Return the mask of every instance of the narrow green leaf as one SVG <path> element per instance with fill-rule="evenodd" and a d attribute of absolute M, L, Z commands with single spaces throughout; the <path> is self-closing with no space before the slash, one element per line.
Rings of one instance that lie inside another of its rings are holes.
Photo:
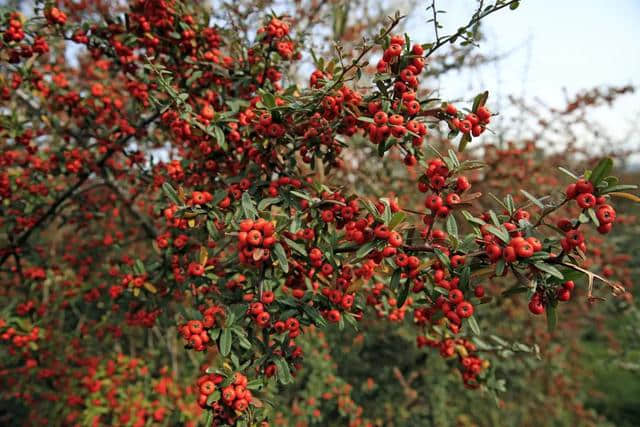
<path fill-rule="evenodd" d="M 215 137 L 217 141 L 221 148 L 225 151 L 229 148 L 228 147 L 225 136 L 223 131 L 220 127 L 216 126 L 213 129 Z"/>
<path fill-rule="evenodd" d="M 307 252 L 304 246 L 305 245 L 303 245 L 285 237 L 283 239 L 291 249 L 292 249 L 298 253 L 303 256 L 307 256 Z"/>
<path fill-rule="evenodd" d="M 567 169 L 562 167 L 558 167 L 559 170 L 564 173 L 568 176 L 572 178 L 574 180 L 578 180 L 579 178 L 577 175 Z"/>
<path fill-rule="evenodd" d="M 450 264 L 450 260 L 449 259 L 440 249 L 436 248 L 435 247 L 434 252 L 442 264 L 447 268 L 449 268 Z"/>
<path fill-rule="evenodd" d="M 467 134 L 463 134 L 460 140 L 458 147 L 458 152 L 463 152 L 468 144 L 471 140 L 471 134 L 469 133 L 465 133 Z"/>
<path fill-rule="evenodd" d="M 285 359 L 280 356 L 274 360 L 277 370 L 277 376 L 280 383 L 284 384 L 288 384 L 293 382 L 293 378 L 292 378 L 288 364 Z"/>
<path fill-rule="evenodd" d="M 395 213 L 394 213 L 388 225 L 389 229 L 393 229 L 402 222 L 406 218 L 406 214 L 403 212 L 397 212 Z"/>
<path fill-rule="evenodd" d="M 598 227 L 600 226 L 600 223 L 596 215 L 596 213 L 594 209 L 593 208 L 589 208 L 587 211 L 587 213 L 589 217 L 595 226 Z"/>
<path fill-rule="evenodd" d="M 546 307 L 546 312 L 547 324 L 548 330 L 550 333 L 554 331 L 557 323 L 557 314 L 555 305 L 551 304 Z"/>
<path fill-rule="evenodd" d="M 485 92 L 478 94 L 474 99 L 472 110 L 475 113 L 480 107 L 484 106 L 487 100 L 489 95 L 489 91 L 485 91 Z"/>
<path fill-rule="evenodd" d="M 508 231 L 502 226 L 499 227 L 499 228 L 489 224 L 490 225 L 486 225 L 486 230 L 493 234 L 497 237 L 501 239 L 504 243 L 508 243 L 510 239 Z"/>
<path fill-rule="evenodd" d="M 532 202 L 541 209 L 544 209 L 544 206 L 540 200 L 539 200 L 534 196 L 525 190 L 524 189 L 520 189 L 520 192 L 524 195 Z"/>
<path fill-rule="evenodd" d="M 399 268 L 394 271 L 390 280 L 389 288 L 393 290 L 397 289 L 400 280 L 401 274 L 401 268 L 400 270 Z"/>
<path fill-rule="evenodd" d="M 446 229 L 448 234 L 453 236 L 458 239 L 458 229 L 457 224 L 455 218 L 453 214 L 451 214 L 447 217 L 446 224 Z"/>
<path fill-rule="evenodd" d="M 602 191 L 601 190 L 601 194 L 605 194 L 613 192 L 617 192 L 622 191 L 639 189 L 637 185 L 627 184 L 619 184 L 621 185 L 616 185 L 609 187 L 608 187 Z"/>
<path fill-rule="evenodd" d="M 170 183 L 166 182 L 162 184 L 162 189 L 164 193 L 170 201 L 179 206 L 183 203 L 179 200 L 178 195 L 174 188 L 172 187 Z"/>
<path fill-rule="evenodd" d="M 375 245 L 375 242 L 371 241 L 373 242 L 368 242 L 363 245 L 357 250 L 356 255 L 356 259 L 361 259 L 365 257 L 368 253 L 372 251 Z"/>
<path fill-rule="evenodd" d="M 223 329 L 220 337 L 220 341 L 219 345 L 222 356 L 228 356 L 230 352 L 232 343 L 232 339 L 231 330 L 228 328 L 224 328 L 226 329 Z"/>
<path fill-rule="evenodd" d="M 321 315 L 319 311 L 314 307 L 306 305 L 303 306 L 303 311 L 306 313 L 316 326 L 321 327 L 323 328 L 327 326 L 327 321 Z"/>
<path fill-rule="evenodd" d="M 283 247 L 280 243 L 276 243 L 273 248 L 273 252 L 275 255 L 284 273 L 288 273 L 289 269 L 289 267 L 286 253 Z"/>
<path fill-rule="evenodd" d="M 214 416 L 213 415 L 213 411 L 211 410 L 206 410 L 205 413 L 205 418 L 204 427 L 211 427 L 213 423 Z M 208 405 L 209 404 L 208 401 L 215 392 L 211 394 L 207 400 Z M 213 402 L 214 401 L 210 402 L 213 403 Z"/>
<path fill-rule="evenodd" d="M 474 316 L 472 316 L 466 319 L 472 331 L 475 335 L 479 335 L 481 334 L 479 326 Z"/>
<path fill-rule="evenodd" d="M 564 279 L 564 277 L 561 271 L 560 271 L 555 267 L 549 264 L 542 262 L 537 262 L 533 264 L 536 268 L 549 274 L 559 279 Z"/>
<path fill-rule="evenodd" d="M 613 161 L 610 157 L 606 157 L 599 162 L 593 170 L 590 177 L 589 176 L 589 181 L 593 183 L 593 185 L 597 185 L 603 179 L 608 176 L 613 168 Z"/>
<path fill-rule="evenodd" d="M 254 206 L 254 203 L 250 196 L 248 191 L 245 191 L 242 196 L 241 200 L 241 204 L 243 212 L 244 212 L 245 218 L 254 219 L 258 216 L 257 212 Z"/>
<path fill-rule="evenodd" d="M 276 204 L 277 203 L 281 201 L 281 197 L 276 197 L 272 198 L 266 198 L 261 200 L 258 204 L 257 209 L 261 211 L 263 210 L 270 205 Z"/>
<path fill-rule="evenodd" d="M 401 285 L 400 294 L 398 295 L 397 302 L 397 307 L 400 308 L 404 305 L 408 296 L 411 285 L 409 281 L 405 281 L 404 285 Z"/>

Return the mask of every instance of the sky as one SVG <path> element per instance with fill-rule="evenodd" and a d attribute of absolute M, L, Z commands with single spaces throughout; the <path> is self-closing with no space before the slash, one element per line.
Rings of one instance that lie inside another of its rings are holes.
<path fill-rule="evenodd" d="M 440 93 L 450 98 L 463 97 L 486 89 L 493 95 L 489 98 L 503 104 L 505 95 L 512 94 L 530 99 L 537 97 L 546 103 L 560 107 L 564 105 L 563 87 L 570 94 L 597 86 L 640 84 L 640 0 L 523 0 L 516 11 L 504 9 L 486 18 L 484 29 L 487 39 L 480 44 L 478 51 L 487 55 L 508 54 L 497 63 L 482 67 L 477 73 L 450 73 L 440 80 Z M 640 93 L 626 95 L 611 107 L 598 109 L 593 117 L 611 134 L 621 137 L 640 125 Z M 439 0 L 436 8 L 448 11 L 439 18 L 445 27 L 441 33 L 449 34 L 468 19 L 476 0 Z M 423 43 L 433 39 L 432 24 L 426 24 L 427 14 L 424 8 L 411 10 L 408 31 Z M 640 148 L 640 132 L 636 131 L 626 144 Z"/>

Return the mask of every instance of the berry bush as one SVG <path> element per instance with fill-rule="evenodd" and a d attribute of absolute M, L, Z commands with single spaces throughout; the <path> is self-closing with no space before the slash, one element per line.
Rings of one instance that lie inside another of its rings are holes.
<path fill-rule="evenodd" d="M 0 20 L 0 167 L 0 270 L 2 305 L 0 309 L 0 413 L 34 426 L 54 419 L 65 425 L 165 425 L 188 424 L 257 426 L 326 423 L 333 417 L 354 426 L 393 424 L 374 408 L 365 412 L 356 400 L 362 396 L 344 377 L 367 366 L 388 370 L 402 385 L 406 398 L 395 422 L 410 422 L 420 380 L 440 393 L 464 388 L 497 398 L 505 391 L 504 373 L 514 371 L 510 355 L 539 353 L 539 346 L 500 339 L 505 327 L 493 306 L 507 302 L 528 307 L 530 315 L 508 316 L 514 330 L 530 330 L 535 316 L 545 315 L 548 334 L 559 328 L 558 311 L 587 316 L 576 296 L 590 304 L 611 293 L 629 302 L 630 274 L 611 270 L 617 245 L 606 238 L 632 220 L 616 211 L 616 199 L 638 203 L 634 185 L 622 183 L 614 173 L 615 155 L 570 165 L 562 159 L 549 168 L 532 142 L 502 150 L 490 144 L 494 112 L 487 91 L 456 102 L 435 97 L 422 80 L 445 46 L 472 46 L 479 22 L 492 13 L 519 7 L 517 1 L 497 0 L 480 8 L 458 32 L 423 44 L 400 31 L 404 16 L 396 14 L 381 22 L 380 29 L 349 50 L 341 44 L 325 57 L 306 47 L 304 30 L 295 16 L 264 12 L 248 39 L 233 20 L 214 19 L 205 3 L 174 0 L 131 0 L 123 2 L 36 1 L 32 10 L 3 8 Z M 370 339 L 398 339 L 439 368 L 430 378 L 405 378 L 400 360 L 372 347 Z M 349 352 L 368 347 L 360 368 Z M 372 375 L 364 386 L 372 394 L 378 385 Z M 297 81 L 301 71 L 311 66 L 305 82 Z"/>

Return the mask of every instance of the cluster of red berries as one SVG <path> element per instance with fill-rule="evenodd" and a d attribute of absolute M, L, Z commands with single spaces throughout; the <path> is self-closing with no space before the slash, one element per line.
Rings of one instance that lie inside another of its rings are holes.
<path fill-rule="evenodd" d="M 606 203 L 606 198 L 603 196 L 596 196 L 594 187 L 592 183 L 581 178 L 575 183 L 570 184 L 566 190 L 566 197 L 569 199 L 574 199 L 579 207 L 584 210 L 594 209 L 599 223 L 597 229 L 599 233 L 604 234 L 610 232 L 616 217 L 616 212 L 614 208 Z M 566 240 L 563 244 L 563 248 L 577 246 L 575 243 L 577 239 L 573 236 L 567 235 Z M 568 233 L 574 228 L 568 219 L 557 225 L 564 231 Z"/>
<path fill-rule="evenodd" d="M 530 312 L 535 315 L 539 315 L 545 312 L 546 303 L 547 304 L 551 303 L 552 299 L 556 301 L 565 302 L 570 300 L 572 292 L 575 286 L 574 281 L 566 281 L 561 286 L 554 290 L 550 290 L 550 292 L 545 292 L 545 290 L 539 290 L 534 293 L 529 302 L 528 307 Z"/>
<path fill-rule="evenodd" d="M 179 327 L 179 331 L 182 336 L 195 351 L 204 351 L 207 345 L 211 343 L 211 341 L 207 330 L 215 325 L 215 320 L 213 316 L 209 316 L 207 320 L 203 319 L 203 321 L 197 320 L 191 320 Z"/>
<path fill-rule="evenodd" d="M 282 20 L 276 18 L 272 18 L 268 25 L 257 30 L 258 34 L 266 33 L 267 36 L 273 38 L 282 38 L 288 35 L 290 30 L 288 24 Z"/>
<path fill-rule="evenodd" d="M 216 326 L 218 321 L 218 317 L 224 316 L 224 309 L 219 306 L 214 305 L 201 309 L 202 320 L 190 320 L 180 326 L 179 331 L 182 336 L 187 342 L 190 347 L 197 351 L 204 351 L 207 345 L 211 345 L 212 343 L 208 334 L 208 330 Z"/>
<path fill-rule="evenodd" d="M 318 88 L 322 87 L 325 81 L 331 80 L 334 77 L 331 73 L 320 70 L 314 70 L 310 76 L 310 86 L 313 88 Z"/>
<path fill-rule="evenodd" d="M 476 378 L 479 374 L 490 366 L 489 361 L 481 358 L 476 355 L 477 348 L 475 344 L 468 340 L 461 338 L 453 339 L 449 338 L 441 340 L 430 339 L 424 336 L 417 336 L 417 344 L 419 348 L 426 346 L 439 349 L 439 353 L 443 358 L 448 359 L 454 358 L 457 354 L 458 367 L 462 374 L 463 381 L 466 387 L 474 389 L 480 386 Z"/>
<path fill-rule="evenodd" d="M 294 189 L 301 189 L 303 184 L 301 180 L 293 178 L 287 177 L 280 177 L 279 179 L 271 182 L 267 190 L 268 195 L 271 197 L 275 197 L 279 195 L 279 188 L 282 187 L 290 186 Z"/>
<path fill-rule="evenodd" d="M 234 424 L 237 417 L 246 411 L 253 398 L 251 391 L 247 389 L 248 382 L 247 377 L 240 373 L 236 373 L 227 379 L 222 374 L 213 373 L 200 376 L 197 381 L 198 393 L 199 391 L 198 402 L 199 406 L 204 409 L 213 409 L 214 418 L 214 425 L 219 425 L 220 421 L 230 424 Z M 211 399 L 212 394 L 215 399 Z"/>
<path fill-rule="evenodd" d="M 486 125 L 490 123 L 491 113 L 485 106 L 478 107 L 475 113 L 469 113 L 463 116 L 459 114 L 457 108 L 452 104 L 447 104 L 444 111 L 449 115 L 453 117 L 450 121 L 450 127 L 459 131 L 465 134 L 470 134 L 475 137 L 479 136 L 485 131 Z"/>
<path fill-rule="evenodd" d="M 427 128 L 425 124 L 412 119 L 405 120 L 405 116 L 401 112 L 389 114 L 382 110 L 382 104 L 378 101 L 373 101 L 368 103 L 367 111 L 373 116 L 373 123 L 369 123 L 366 129 L 367 134 L 371 142 L 378 144 L 384 141 L 390 136 L 400 139 L 409 134 L 412 142 L 414 146 L 420 146 L 422 143 L 427 132 Z M 404 110 L 408 116 L 414 116 L 418 114 L 420 110 L 420 104 L 416 99 L 415 92 L 405 92 L 401 97 Z M 410 167 L 416 163 L 413 160 L 406 162 Z M 400 108 L 396 100 L 395 107 Z"/>
<path fill-rule="evenodd" d="M 534 236 L 525 237 L 523 232 L 519 230 L 519 222 L 523 220 L 527 221 L 531 218 L 528 211 L 519 208 L 511 217 L 509 221 L 508 220 L 500 225 L 508 232 L 509 240 L 506 244 L 497 236 L 491 232 L 491 227 L 487 224 L 481 226 L 480 230 L 483 236 L 481 242 L 484 246 L 486 254 L 491 262 L 496 262 L 502 258 L 505 262 L 510 263 L 529 258 L 537 252 L 542 251 L 543 247 L 542 242 Z M 490 221 L 490 215 L 485 213 L 482 217 L 483 220 Z"/>
<path fill-rule="evenodd" d="M 254 122 L 254 130 L 261 135 L 266 137 L 277 138 L 282 137 L 285 133 L 286 129 L 284 125 L 280 123 L 273 121 L 273 117 L 269 112 L 265 111 L 259 116 L 258 116 Z M 278 97 L 276 100 L 276 105 L 282 105 L 284 101 Z"/>
<path fill-rule="evenodd" d="M 253 265 L 257 265 L 268 259 L 270 255 L 270 250 L 276 242 L 275 234 L 275 227 L 274 223 L 261 218 L 257 220 L 245 219 L 239 224 L 238 241 L 238 252 L 239 258 L 242 263 Z"/>
<path fill-rule="evenodd" d="M 130 286 L 134 288 L 141 288 L 148 279 L 148 273 L 138 275 L 128 274 L 124 275 L 121 281 L 121 285 L 125 287 Z"/>
<path fill-rule="evenodd" d="M 5 42 L 10 42 L 12 41 L 17 42 L 23 40 L 25 36 L 25 34 L 22 23 L 20 19 L 20 15 L 16 12 L 15 12 L 10 15 L 7 28 L 3 34 L 3 38 Z"/>
<path fill-rule="evenodd" d="M 384 291 L 388 288 L 382 283 L 377 282 L 373 285 L 366 299 L 366 304 L 373 307 L 376 311 L 376 315 L 380 320 L 385 318 L 391 322 L 402 322 L 404 319 L 407 311 L 413 304 L 413 299 L 408 297 L 402 307 L 398 307 L 398 302 L 396 298 L 387 296 Z M 386 304 L 383 303 L 384 298 L 386 298 Z"/>
<path fill-rule="evenodd" d="M 351 89 L 345 86 L 344 86 L 331 94 L 324 97 L 322 104 L 323 109 L 321 117 L 328 120 L 335 118 L 342 112 L 345 106 L 353 108 L 358 106 L 362 100 L 362 95 Z M 347 134 L 353 134 L 355 131 L 357 122 L 353 116 L 347 114 L 342 125 L 350 129 L 350 131 L 346 131 Z M 313 131 L 309 128 L 304 130 L 305 139 L 315 136 Z M 325 121 L 322 125 L 329 125 Z M 329 135 L 325 134 L 326 139 Z M 313 127 L 317 129 L 318 125 Z"/>
<path fill-rule="evenodd" d="M 357 240 L 357 235 L 349 234 L 348 231 L 357 228 L 354 220 L 358 215 L 360 208 L 358 201 L 356 200 L 347 201 L 345 197 L 339 192 L 330 193 L 325 191 L 320 195 L 323 201 L 339 202 L 337 203 L 328 203 L 320 210 L 320 219 L 326 223 L 336 223 L 336 227 L 339 229 L 346 228 L 348 236 L 347 239 L 352 238 Z"/>
<path fill-rule="evenodd" d="M 55 7 L 50 8 L 45 11 L 45 16 L 50 23 L 53 24 L 64 25 L 67 20 L 67 15 L 59 9 Z"/>
<path fill-rule="evenodd" d="M 427 170 L 418 183 L 418 187 L 421 192 L 426 192 L 430 190 L 434 193 L 430 195 L 425 199 L 425 207 L 430 210 L 432 215 L 425 217 L 425 223 L 431 223 L 435 217 L 446 218 L 453 208 L 462 201 L 460 195 L 471 187 L 471 185 L 466 177 L 461 176 L 454 180 L 449 180 L 451 172 L 443 160 L 437 158 L 429 161 Z M 443 193 L 448 190 L 448 195 Z"/>
<path fill-rule="evenodd" d="M 269 291 L 270 292 L 264 292 L 261 299 L 261 302 L 253 302 L 249 307 L 248 312 L 253 318 L 258 326 L 262 328 L 268 327 L 270 323 L 271 316 L 269 312 L 265 308 L 265 304 L 269 304 L 273 302 L 274 296 L 273 292 Z"/>
<path fill-rule="evenodd" d="M 453 277 L 448 280 L 445 278 L 445 274 L 443 268 L 434 268 L 433 278 L 437 286 L 448 290 L 448 296 L 440 295 L 432 306 L 416 309 L 415 320 L 416 324 L 425 324 L 433 318 L 437 313 L 442 312 L 448 321 L 448 327 L 454 333 L 458 333 L 462 325 L 462 319 L 468 318 L 472 316 L 474 312 L 474 307 L 472 303 L 466 299 L 463 291 L 458 288 L 460 280 L 458 277 Z M 476 291 L 475 296 L 479 295 Z"/>
<path fill-rule="evenodd" d="M 13 355 L 17 350 L 25 347 L 31 342 L 35 342 L 39 338 L 40 330 L 39 326 L 34 326 L 29 332 L 25 334 L 21 334 L 13 327 L 9 327 L 0 334 L 0 340 L 10 342 L 14 346 L 9 348 L 9 352 Z M 4 319 L 0 319 L 0 329 L 6 328 L 7 324 Z"/>
<path fill-rule="evenodd" d="M 398 76 L 394 84 L 394 90 L 400 94 L 407 92 L 410 88 L 414 89 L 418 87 L 419 82 L 417 77 L 423 69 L 425 64 L 425 59 L 422 57 L 424 50 L 421 45 L 413 45 L 410 51 L 405 51 L 403 56 L 405 42 L 405 38 L 399 35 L 395 35 L 391 37 L 389 46 L 385 50 L 382 57 L 378 62 L 376 68 L 379 73 L 386 73 L 390 68 L 393 69 L 395 64 L 400 64 L 404 58 L 407 64 L 404 68 L 395 70 Z"/>
<path fill-rule="evenodd" d="M 144 309 L 140 309 L 133 312 L 127 312 L 125 315 L 125 319 L 128 326 L 139 326 L 147 328 L 152 328 L 155 324 L 157 319 L 162 311 L 161 309 L 149 310 Z"/>

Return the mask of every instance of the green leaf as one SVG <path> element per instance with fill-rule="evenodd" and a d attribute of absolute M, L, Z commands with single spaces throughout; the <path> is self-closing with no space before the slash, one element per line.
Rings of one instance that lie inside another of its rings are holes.
<path fill-rule="evenodd" d="M 568 176 L 572 178 L 574 180 L 578 180 L 579 178 L 577 175 L 567 169 L 562 167 L 558 167 L 559 170 L 564 173 Z"/>
<path fill-rule="evenodd" d="M 544 209 L 544 206 L 540 200 L 539 200 L 534 196 L 525 190 L 521 188 L 520 192 L 524 195 L 532 202 L 541 209 Z"/>
<path fill-rule="evenodd" d="M 509 6 L 510 10 L 515 10 L 519 7 L 520 3 L 519 1 L 516 1 L 512 3 Z"/>
<path fill-rule="evenodd" d="M 303 311 L 306 313 L 316 326 L 321 327 L 323 328 L 327 326 L 327 323 L 325 319 L 321 315 L 319 311 L 314 307 L 306 305 L 303 306 Z"/>
<path fill-rule="evenodd" d="M 381 141 L 378 144 L 378 157 L 382 157 L 384 156 L 384 152 L 387 151 L 387 141 L 386 139 Z"/>
<path fill-rule="evenodd" d="M 134 264 L 134 273 L 137 275 L 141 275 L 145 274 L 146 271 L 144 265 L 140 259 L 137 259 Z"/>
<path fill-rule="evenodd" d="M 280 243 L 276 243 L 273 248 L 273 252 L 275 255 L 284 273 L 288 273 L 289 269 L 289 267 L 286 253 L 283 247 Z"/>
<path fill-rule="evenodd" d="M 277 370 L 277 376 L 280 383 L 284 384 L 288 384 L 294 382 L 290 372 L 289 365 L 283 357 L 279 356 L 274 360 Z"/>
<path fill-rule="evenodd" d="M 245 349 L 249 349 L 252 347 L 251 342 L 247 339 L 246 334 L 246 332 L 239 326 L 237 325 L 232 328 L 233 333 L 237 336 L 239 345 L 243 348 Z"/>
<path fill-rule="evenodd" d="M 478 225 L 482 225 L 486 224 L 486 222 L 480 218 L 475 218 L 472 214 L 465 210 L 460 211 L 464 217 L 467 221 Z"/>
<path fill-rule="evenodd" d="M 394 228 L 402 222 L 406 218 L 406 214 L 403 212 L 397 212 L 395 213 L 394 213 L 391 219 L 388 224 L 389 229 L 393 229 Z"/>
<path fill-rule="evenodd" d="M 309 195 L 299 192 L 291 190 L 289 193 L 306 200 L 310 202 L 314 201 L 313 200 Z"/>
<path fill-rule="evenodd" d="M 450 149 L 448 150 L 449 158 L 450 158 L 453 165 L 454 166 L 453 169 L 460 167 L 460 164 L 456 154 L 452 149 Z"/>
<path fill-rule="evenodd" d="M 549 274 L 559 279 L 564 279 L 564 277 L 561 271 L 560 271 L 555 267 L 549 264 L 541 262 L 537 262 L 533 264 L 536 268 Z"/>
<path fill-rule="evenodd" d="M 263 387 L 264 383 L 262 379 L 257 378 L 248 382 L 246 388 L 252 390 L 259 390 Z"/>
<path fill-rule="evenodd" d="M 449 268 L 450 264 L 450 260 L 449 259 L 440 249 L 436 248 L 434 248 L 434 252 L 442 264 L 447 268 Z"/>
<path fill-rule="evenodd" d="M 261 211 L 265 209 L 267 206 L 275 204 L 281 201 L 281 197 L 275 197 L 273 198 L 266 198 L 261 200 L 258 204 L 257 209 Z"/>
<path fill-rule="evenodd" d="M 516 209 L 514 201 L 512 196 L 510 194 L 505 197 L 505 205 L 507 206 L 508 210 L 509 213 L 512 214 L 514 213 Z"/>
<path fill-rule="evenodd" d="M 254 203 L 250 196 L 248 191 L 245 191 L 242 196 L 241 200 L 241 204 L 243 212 L 244 212 L 245 218 L 254 219 L 258 216 L 258 214 L 254 206 Z"/>
<path fill-rule="evenodd" d="M 166 182 L 162 184 L 162 189 L 164 193 L 170 201 L 179 206 L 183 203 L 179 200 L 178 195 L 174 188 L 172 187 L 170 183 Z"/>
<path fill-rule="evenodd" d="M 201 77 L 202 77 L 202 73 L 203 74 L 201 70 L 196 70 L 196 71 L 192 73 L 190 77 L 187 79 L 186 83 L 187 87 L 189 87 L 197 80 Z"/>
<path fill-rule="evenodd" d="M 458 229 L 457 224 L 455 218 L 453 214 L 451 214 L 447 217 L 446 224 L 446 229 L 448 234 L 453 236 L 458 239 Z"/>
<path fill-rule="evenodd" d="M 372 118 L 364 116 L 359 116 L 357 119 L 361 121 L 369 123 L 374 123 L 375 125 L 375 121 Z"/>
<path fill-rule="evenodd" d="M 489 224 L 487 225 L 486 226 L 486 230 L 493 234 L 497 237 L 501 239 L 504 243 L 508 243 L 510 239 L 508 231 L 502 226 L 499 227 L 499 228 Z"/>
<path fill-rule="evenodd" d="M 215 126 L 213 129 L 215 137 L 217 141 L 221 148 L 225 151 L 228 149 L 228 145 L 227 145 L 225 136 L 223 131 L 219 126 Z"/>
<path fill-rule="evenodd" d="M 283 239 L 291 249 L 292 249 L 298 253 L 303 256 L 307 256 L 307 252 L 305 248 L 302 244 L 296 242 L 288 238 L 284 237 Z"/>
<path fill-rule="evenodd" d="M 206 410 L 205 413 L 205 418 L 204 427 L 211 427 L 213 423 L 214 416 L 213 415 L 213 411 L 211 410 Z M 207 400 L 207 402 L 212 395 L 214 394 L 212 393 Z M 213 393 L 215 393 L 219 393 L 219 391 Z"/>
<path fill-rule="evenodd" d="M 471 140 L 471 134 L 469 133 L 465 133 L 461 138 L 458 147 L 458 152 L 463 152 L 468 144 Z"/>
<path fill-rule="evenodd" d="M 356 255 L 356 259 L 361 259 L 365 257 L 368 253 L 372 251 L 376 243 L 372 241 L 373 242 L 368 242 L 363 245 L 357 250 Z"/>
<path fill-rule="evenodd" d="M 550 333 L 554 331 L 557 323 L 557 315 L 556 308 L 554 304 L 549 304 L 546 308 L 546 312 L 547 324 L 548 330 Z"/>
<path fill-rule="evenodd" d="M 402 287 L 401 285 L 400 294 L 398 295 L 397 302 L 397 307 L 400 308 L 404 305 L 408 296 L 411 285 L 409 281 L 406 281 Z"/>
<path fill-rule="evenodd" d="M 598 227 L 600 226 L 600 223 L 596 215 L 596 213 L 594 209 L 593 208 L 589 208 L 587 211 L 587 213 L 589 217 L 595 226 Z"/>
<path fill-rule="evenodd" d="M 479 108 L 485 105 L 489 95 L 489 91 L 486 91 L 482 93 L 477 95 L 474 99 L 472 110 L 475 113 L 478 109 Z M 461 151 L 463 150 L 458 150 Z"/>
<path fill-rule="evenodd" d="M 397 289 L 400 280 L 401 274 L 401 269 L 399 268 L 394 271 L 390 280 L 389 288 L 393 290 Z"/>
<path fill-rule="evenodd" d="M 617 192 L 622 191 L 639 189 L 637 185 L 627 184 L 621 184 L 619 185 L 615 185 L 611 187 L 608 187 L 602 191 L 601 190 L 601 194 L 605 194 L 613 192 Z"/>
<path fill-rule="evenodd" d="M 479 335 L 481 334 L 479 326 L 474 316 L 472 316 L 466 319 L 472 331 L 475 335 Z"/>
<path fill-rule="evenodd" d="M 613 168 L 613 161 L 610 157 L 606 157 L 600 161 L 592 171 L 589 180 L 595 187 L 603 179 L 608 176 Z"/>
<path fill-rule="evenodd" d="M 497 216 L 493 210 L 489 210 L 489 214 L 493 223 L 496 227 L 499 227 L 501 225 L 499 220 Z"/>
<path fill-rule="evenodd" d="M 232 338 L 231 331 L 228 327 L 222 330 L 222 331 L 219 344 L 221 356 L 228 356 L 230 352 L 232 343 Z"/>
<path fill-rule="evenodd" d="M 215 390 L 213 393 L 208 396 L 207 400 L 207 404 L 210 405 L 219 400 L 220 400 L 221 396 L 221 391 L 219 390 Z M 210 413 L 212 412 L 210 411 L 206 411 Z M 209 425 L 211 424 L 206 424 Z"/>

